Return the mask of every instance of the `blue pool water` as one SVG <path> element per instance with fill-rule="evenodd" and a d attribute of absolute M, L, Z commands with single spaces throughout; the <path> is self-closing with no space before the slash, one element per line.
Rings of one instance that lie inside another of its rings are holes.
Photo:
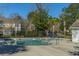
<path fill-rule="evenodd" d="M 20 39 L 22 40 L 17 40 L 17 45 L 48 45 L 48 41 L 44 39 L 39 40 L 41 39 L 34 39 L 36 40 L 30 39 Z"/>

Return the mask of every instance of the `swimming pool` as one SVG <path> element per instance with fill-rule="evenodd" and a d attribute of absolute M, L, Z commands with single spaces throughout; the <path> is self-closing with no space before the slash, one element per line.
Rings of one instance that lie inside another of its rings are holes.
<path fill-rule="evenodd" d="M 61 37 L 60 39 L 58 38 L 10 38 L 11 40 L 10 41 L 6 41 L 0 42 L 1 44 L 0 45 L 16 45 L 20 46 L 33 45 L 45 45 L 56 44 L 60 43 L 58 42 L 61 41 Z"/>
<path fill-rule="evenodd" d="M 27 39 L 29 38 L 25 39 L 21 39 L 17 40 L 16 44 L 19 45 L 48 45 L 49 44 L 49 40 L 43 39 L 41 39 L 37 38 L 39 39 L 31 38 Z"/>

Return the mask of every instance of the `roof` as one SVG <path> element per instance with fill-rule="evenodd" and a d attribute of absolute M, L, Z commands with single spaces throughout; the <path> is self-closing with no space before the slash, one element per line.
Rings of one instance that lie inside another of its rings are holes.
<path fill-rule="evenodd" d="M 71 27 L 70 25 L 70 29 L 76 29 L 74 30 L 79 29 L 79 19 L 77 19 L 72 25 Z"/>
<path fill-rule="evenodd" d="M 4 18 L 0 18 L 0 22 L 11 23 L 13 23 L 20 22 L 16 19 L 12 19 Z"/>
<path fill-rule="evenodd" d="M 77 19 L 72 25 L 72 27 L 79 27 L 79 19 Z"/>
<path fill-rule="evenodd" d="M 17 19 L 11 18 L 13 19 L 7 18 L 0 18 L 0 23 L 6 23 L 13 24 L 14 23 L 19 24 L 21 22 Z M 12 29 L 16 29 L 10 25 L 6 27 L 4 26 L 0 26 L 0 31 L 3 31 L 3 29 L 7 30 Z"/>

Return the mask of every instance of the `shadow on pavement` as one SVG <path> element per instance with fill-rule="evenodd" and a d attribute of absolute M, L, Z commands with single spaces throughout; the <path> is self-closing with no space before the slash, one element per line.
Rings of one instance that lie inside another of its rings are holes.
<path fill-rule="evenodd" d="M 11 45 L 2 45 L 4 46 L 0 46 L 0 54 L 11 54 L 21 51 L 27 51 L 27 49 L 23 46 Z"/>
<path fill-rule="evenodd" d="M 75 52 L 70 52 L 69 51 L 70 55 L 75 56 L 79 56 L 79 52 L 73 51 Z"/>
<path fill-rule="evenodd" d="M 74 51 L 69 51 L 70 55 L 77 56 L 79 56 L 79 46 L 74 46 L 73 49 L 74 47 Z"/>

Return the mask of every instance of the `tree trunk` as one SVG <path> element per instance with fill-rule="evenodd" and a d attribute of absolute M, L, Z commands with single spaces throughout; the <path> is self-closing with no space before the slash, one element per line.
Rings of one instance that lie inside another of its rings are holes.
<path fill-rule="evenodd" d="M 64 20 L 64 37 L 65 39 L 66 31 L 66 22 Z"/>
<path fill-rule="evenodd" d="M 55 29 L 55 25 L 53 25 L 53 38 L 55 35 L 54 36 Z"/>

